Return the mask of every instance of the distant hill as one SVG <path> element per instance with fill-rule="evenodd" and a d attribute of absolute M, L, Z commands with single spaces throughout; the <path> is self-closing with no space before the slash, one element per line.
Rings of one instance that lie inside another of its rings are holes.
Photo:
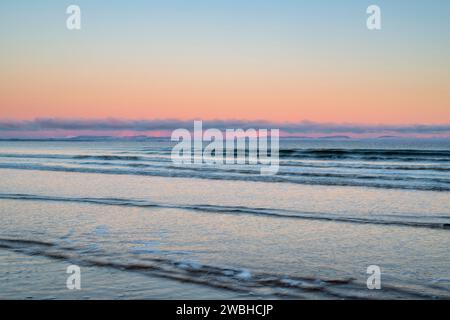
<path fill-rule="evenodd" d="M 385 136 L 380 136 L 376 138 L 379 139 L 389 139 L 396 138 L 400 138 L 402 137 L 387 135 L 383 135 Z"/>
<path fill-rule="evenodd" d="M 351 137 L 343 135 L 335 135 L 333 136 L 326 136 L 320 137 L 317 139 L 351 139 Z"/>

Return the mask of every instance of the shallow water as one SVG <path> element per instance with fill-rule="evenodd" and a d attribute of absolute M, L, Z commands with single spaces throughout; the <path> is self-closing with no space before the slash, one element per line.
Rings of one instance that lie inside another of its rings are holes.
<path fill-rule="evenodd" d="M 245 167 L 237 170 L 202 168 L 176 168 L 170 164 L 170 143 L 164 141 L 110 142 L 0 142 L 0 296 L 12 298 L 265 298 L 450 298 L 450 243 L 449 144 L 445 141 L 281 141 L 281 173 L 274 177 L 261 176 Z M 77 263 L 82 269 L 82 291 L 72 291 L 65 288 L 65 267 Z M 366 286 L 368 265 L 379 265 L 382 271 L 382 290 L 368 290 Z"/>

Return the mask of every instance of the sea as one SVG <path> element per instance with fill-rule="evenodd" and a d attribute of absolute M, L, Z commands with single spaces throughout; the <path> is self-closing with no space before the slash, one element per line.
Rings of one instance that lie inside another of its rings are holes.
<path fill-rule="evenodd" d="M 0 299 L 450 299 L 450 139 L 280 139 L 280 169 L 276 175 L 261 175 L 258 165 L 225 166 L 204 164 L 178 166 L 170 159 L 174 142 L 164 138 L 99 139 L 80 139 L 52 140 L 0 140 Z M 68 284 L 72 265 L 80 267 L 80 288 L 71 288 Z M 373 280 L 380 284 L 374 289 Z M 381 273 L 373 274 L 374 267 Z"/>

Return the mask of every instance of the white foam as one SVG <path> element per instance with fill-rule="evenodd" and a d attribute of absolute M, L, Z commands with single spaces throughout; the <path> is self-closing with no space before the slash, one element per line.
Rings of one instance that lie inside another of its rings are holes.
<path fill-rule="evenodd" d="M 245 270 L 247 269 L 242 269 L 241 272 L 236 275 L 237 278 L 244 279 L 250 279 L 252 276 L 250 272 L 251 271 Z"/>

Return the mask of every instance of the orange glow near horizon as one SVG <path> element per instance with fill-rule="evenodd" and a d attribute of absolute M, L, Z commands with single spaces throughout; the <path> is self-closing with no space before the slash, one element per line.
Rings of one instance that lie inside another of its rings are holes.
<path fill-rule="evenodd" d="M 319 122 L 336 122 L 401 124 L 412 123 L 441 123 L 450 122 L 450 82 L 432 82 L 427 79 L 414 79 L 402 80 L 395 76 L 388 79 L 334 74 L 323 75 L 310 73 L 294 76 L 261 71 L 247 72 L 241 71 L 236 73 L 224 71 L 211 74 L 198 72 L 157 74 L 119 69 L 107 71 L 95 70 L 74 71 L 64 70 L 40 70 L 34 73 L 11 71 L 0 79 L 1 118 L 31 119 L 38 117 L 65 117 L 98 118 L 109 117 L 135 119 L 161 119 L 165 118 L 188 119 L 224 119 L 267 120 L 276 122 L 309 120 Z"/>

